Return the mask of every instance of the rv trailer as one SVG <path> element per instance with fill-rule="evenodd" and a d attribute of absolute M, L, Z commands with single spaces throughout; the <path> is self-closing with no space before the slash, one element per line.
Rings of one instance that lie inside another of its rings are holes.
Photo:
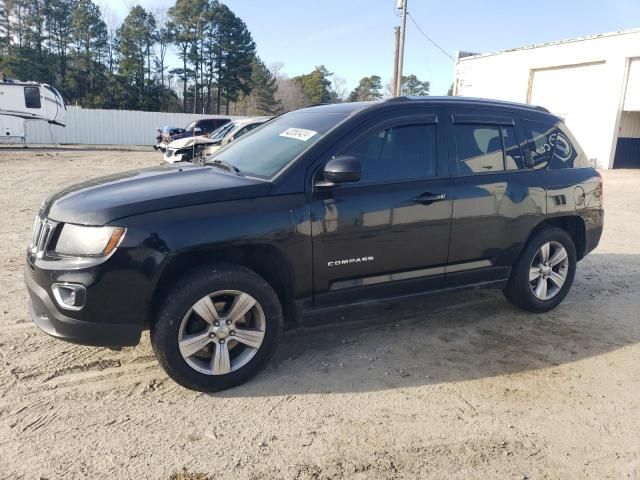
<path fill-rule="evenodd" d="M 56 125 L 65 126 L 62 122 L 66 111 L 66 107 L 63 98 L 55 88 L 47 84 L 34 82 L 22 82 L 5 78 L 0 73 L 0 141 L 7 140 L 21 139 L 25 144 L 25 120 L 40 120 Z"/>

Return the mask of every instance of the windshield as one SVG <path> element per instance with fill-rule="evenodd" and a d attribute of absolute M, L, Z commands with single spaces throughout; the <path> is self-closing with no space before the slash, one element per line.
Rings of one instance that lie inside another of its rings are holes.
<path fill-rule="evenodd" d="M 222 148 L 211 157 L 211 161 L 219 160 L 239 169 L 242 173 L 266 178 L 270 178 L 283 168 L 291 161 L 321 138 L 325 133 L 344 119 L 346 115 L 335 113 L 314 113 L 306 111 L 294 111 L 276 118 L 268 122 L 242 137 L 242 141 L 233 142 Z"/>
<path fill-rule="evenodd" d="M 212 132 L 213 133 L 209 134 L 208 138 L 212 140 L 217 141 L 221 140 L 228 132 L 228 131 L 234 127 L 234 122 L 228 122 Z"/>
<path fill-rule="evenodd" d="M 191 131 L 193 130 L 195 126 L 195 122 L 192 122 L 186 126 L 184 130 L 187 131 Z"/>

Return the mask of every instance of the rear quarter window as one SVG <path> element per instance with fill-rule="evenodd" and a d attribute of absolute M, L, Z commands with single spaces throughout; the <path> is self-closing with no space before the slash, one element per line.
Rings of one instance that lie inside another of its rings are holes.
<path fill-rule="evenodd" d="M 577 141 L 571 133 L 564 123 L 550 124 L 530 120 L 527 121 L 528 131 L 528 146 L 533 155 L 534 165 L 534 169 L 549 169 L 582 168 L 590 166 L 589 162 Z"/>

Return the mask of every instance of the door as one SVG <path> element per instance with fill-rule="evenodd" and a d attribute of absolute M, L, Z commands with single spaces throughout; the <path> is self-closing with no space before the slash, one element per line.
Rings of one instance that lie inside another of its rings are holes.
<path fill-rule="evenodd" d="M 445 285 L 449 287 L 487 281 L 496 281 L 508 278 L 512 264 L 531 231 L 546 212 L 545 191 L 540 182 L 542 171 L 525 167 L 523 154 L 526 147 L 525 132 L 517 116 L 508 112 L 476 109 L 453 109 L 449 116 L 450 166 L 452 177 L 453 210 L 450 248 Z"/>
<path fill-rule="evenodd" d="M 326 159 L 339 155 L 353 155 L 362 162 L 362 176 L 359 182 L 336 185 L 326 190 L 314 188 L 310 205 L 312 222 L 315 304 L 346 303 L 369 297 L 378 298 L 442 287 L 447 258 L 452 207 L 447 169 L 446 142 L 439 127 L 440 110 L 414 107 L 393 113 L 387 112 L 369 120 L 343 142 L 331 149 Z M 323 162 L 313 174 L 321 177 Z"/>

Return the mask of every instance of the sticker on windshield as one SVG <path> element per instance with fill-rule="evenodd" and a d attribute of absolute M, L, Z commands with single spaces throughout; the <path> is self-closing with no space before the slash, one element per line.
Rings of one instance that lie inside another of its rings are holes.
<path fill-rule="evenodd" d="M 289 128 L 279 135 L 280 136 L 290 138 L 302 141 L 306 141 L 318 133 L 315 131 L 299 128 Z"/>

